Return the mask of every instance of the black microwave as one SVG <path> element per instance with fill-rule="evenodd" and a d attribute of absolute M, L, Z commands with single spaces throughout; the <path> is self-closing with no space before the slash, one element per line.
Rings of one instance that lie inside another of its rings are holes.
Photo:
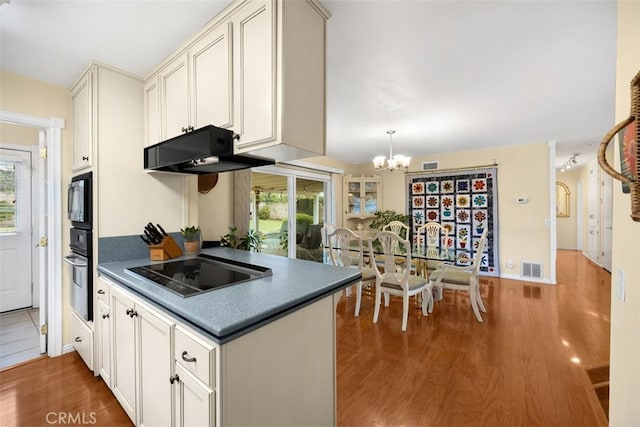
<path fill-rule="evenodd" d="M 73 177 L 71 183 L 68 188 L 68 207 L 67 211 L 69 220 L 71 221 L 73 227 L 84 229 L 92 229 L 92 172 L 79 175 Z"/>

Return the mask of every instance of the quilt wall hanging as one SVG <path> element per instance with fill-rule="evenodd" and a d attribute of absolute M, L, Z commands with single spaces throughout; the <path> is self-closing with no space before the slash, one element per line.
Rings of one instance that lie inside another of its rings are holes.
<path fill-rule="evenodd" d="M 406 175 L 408 201 L 407 201 L 411 239 L 415 243 L 417 239 L 416 229 L 427 222 L 438 222 L 448 229 L 449 242 L 444 242 L 440 239 L 439 245 L 446 245 L 451 258 L 456 265 L 470 265 L 483 230 L 488 227 L 488 235 L 480 269 L 481 274 L 499 277 L 498 237 L 497 168 L 484 168 L 470 170 L 448 171 L 417 175 Z"/>

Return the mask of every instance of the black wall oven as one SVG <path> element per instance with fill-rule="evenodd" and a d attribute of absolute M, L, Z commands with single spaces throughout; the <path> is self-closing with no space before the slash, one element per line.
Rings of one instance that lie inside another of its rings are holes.
<path fill-rule="evenodd" d="M 70 302 L 75 312 L 87 321 L 93 320 L 92 258 L 92 234 L 91 230 L 72 228 L 70 232 L 71 240 L 70 246 L 71 250 L 71 254 L 63 258 L 71 267 L 71 274 L 72 280 L 70 294 Z"/>
<path fill-rule="evenodd" d="M 69 220 L 71 221 L 73 227 L 90 230 L 92 227 L 92 172 L 74 176 L 68 188 L 68 206 L 67 211 Z"/>
<path fill-rule="evenodd" d="M 93 320 L 93 287 L 92 236 L 92 174 L 91 172 L 73 177 L 68 192 L 68 216 L 73 226 L 70 230 L 70 247 L 71 253 L 63 258 L 71 267 L 71 273 L 72 281 L 70 295 L 70 303 L 76 313 L 88 321 Z"/>

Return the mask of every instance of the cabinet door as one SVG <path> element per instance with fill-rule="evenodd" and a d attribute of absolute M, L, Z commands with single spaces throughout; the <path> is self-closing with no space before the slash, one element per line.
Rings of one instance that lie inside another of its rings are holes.
<path fill-rule="evenodd" d="M 145 122 L 145 146 L 149 146 L 161 141 L 160 132 L 160 97 L 158 83 L 159 78 L 155 76 L 146 83 L 144 87 L 144 100 Z"/>
<path fill-rule="evenodd" d="M 111 308 L 102 300 L 98 298 L 98 304 L 97 317 L 95 320 L 97 327 L 97 356 L 98 372 L 108 386 L 111 387 Z"/>
<path fill-rule="evenodd" d="M 190 49 L 191 60 L 191 123 L 196 129 L 211 124 L 220 127 L 228 128 L 232 126 L 233 101 L 232 90 L 232 66 L 230 32 L 231 23 L 225 22 L 212 30 Z"/>
<path fill-rule="evenodd" d="M 355 179 L 353 180 L 345 180 L 345 183 L 343 191 L 344 193 L 344 199 L 345 215 L 347 216 L 362 215 L 363 212 L 362 207 L 361 199 L 362 187 L 362 179 Z"/>
<path fill-rule="evenodd" d="M 151 426 L 171 426 L 172 414 L 172 389 L 169 379 L 172 375 L 173 361 L 173 350 L 171 346 L 172 338 L 173 323 L 159 314 L 142 305 L 135 305 L 135 316 L 138 321 L 138 340 L 137 347 L 139 355 L 139 367 L 140 371 L 138 420 L 140 425 Z"/>
<path fill-rule="evenodd" d="M 375 178 L 371 179 L 366 179 L 366 177 L 363 181 L 363 189 L 362 187 L 363 195 L 362 199 L 363 201 L 363 213 L 366 215 L 374 215 L 378 208 L 379 202 L 381 197 L 380 194 L 380 180 Z"/>
<path fill-rule="evenodd" d="M 136 424 L 135 402 L 136 396 L 136 367 L 135 326 L 136 319 L 129 314 L 134 308 L 133 300 L 113 286 L 111 290 L 112 301 L 111 306 L 113 320 L 112 327 L 113 337 L 112 368 L 112 391 L 131 420 Z"/>
<path fill-rule="evenodd" d="M 179 379 L 174 382 L 175 400 L 176 427 L 203 426 L 213 426 L 215 421 L 215 413 L 214 392 L 208 387 L 198 381 L 178 364 L 174 368 Z"/>
<path fill-rule="evenodd" d="M 235 124 L 235 132 L 240 135 L 240 139 L 237 143 L 238 150 L 257 142 L 267 141 L 275 138 L 276 97 L 275 93 L 276 85 L 276 75 L 275 28 L 272 6 L 272 2 L 263 0 L 250 2 L 234 14 L 232 19 L 233 35 Z"/>
<path fill-rule="evenodd" d="M 73 123 L 73 159 L 72 170 L 75 171 L 91 166 L 92 116 L 92 72 L 89 70 L 75 86 L 72 93 Z"/>
<path fill-rule="evenodd" d="M 180 135 L 182 133 L 182 128 L 186 128 L 189 124 L 188 72 L 187 59 L 187 55 L 184 54 L 167 64 L 160 74 L 161 105 L 162 107 L 162 130 L 161 137 L 163 140 Z"/>
<path fill-rule="evenodd" d="M 93 332 L 89 326 L 73 311 L 72 316 L 71 328 L 74 340 L 73 343 L 74 347 L 85 363 L 90 370 L 93 370 Z"/>

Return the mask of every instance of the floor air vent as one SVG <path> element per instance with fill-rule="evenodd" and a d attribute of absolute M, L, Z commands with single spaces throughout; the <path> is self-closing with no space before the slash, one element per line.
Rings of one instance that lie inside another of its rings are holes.
<path fill-rule="evenodd" d="M 542 264 L 538 263 L 522 262 L 522 277 L 534 278 L 538 279 L 542 279 Z"/>
<path fill-rule="evenodd" d="M 431 161 L 429 162 L 423 162 L 422 165 L 422 170 L 424 171 L 431 170 L 435 170 L 439 169 L 439 161 Z"/>

